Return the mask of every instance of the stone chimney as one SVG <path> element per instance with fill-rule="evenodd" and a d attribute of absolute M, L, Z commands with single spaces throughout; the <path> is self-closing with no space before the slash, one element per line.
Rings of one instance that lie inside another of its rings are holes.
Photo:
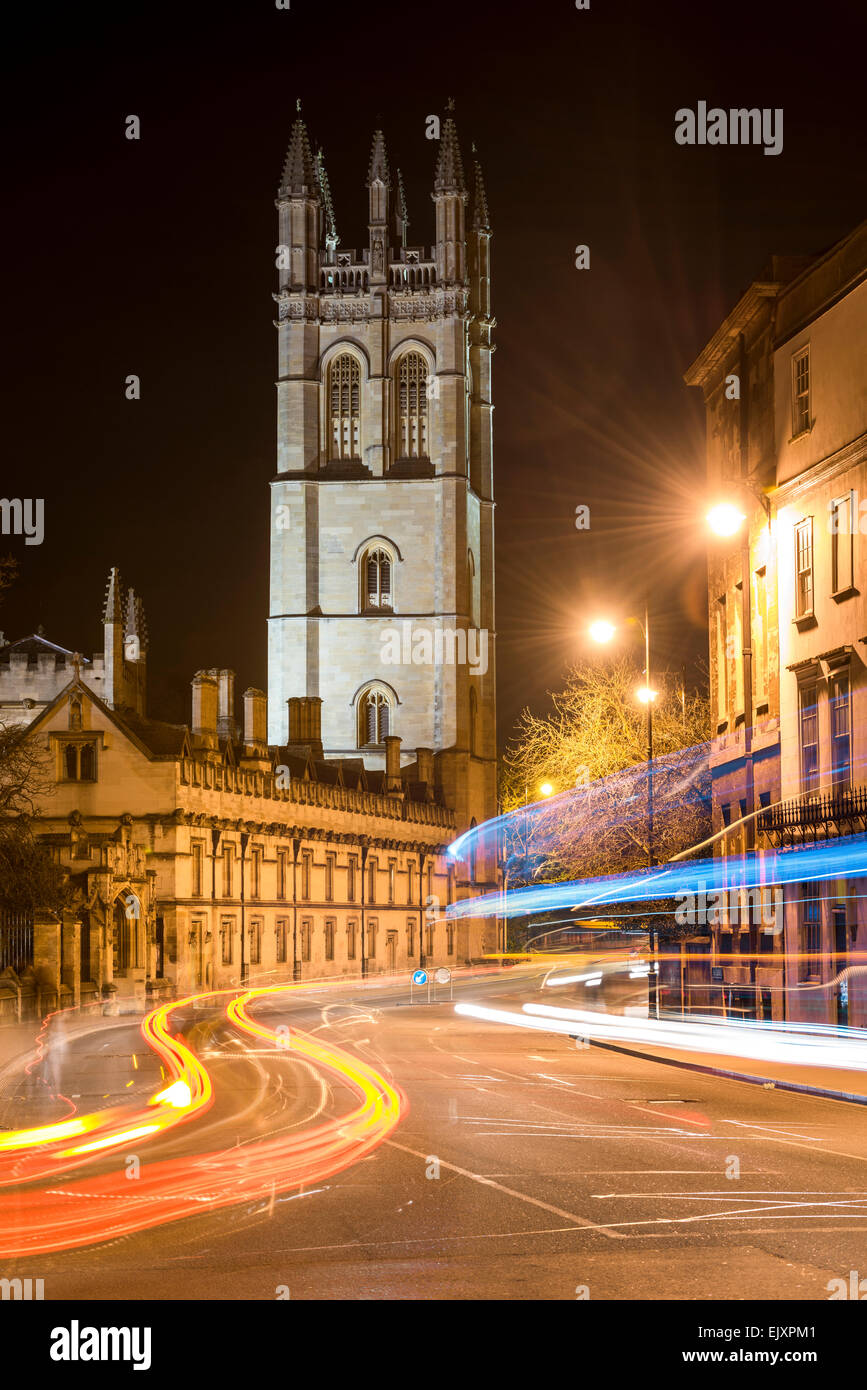
<path fill-rule="evenodd" d="M 392 735 L 384 737 L 386 765 L 384 791 L 388 794 L 403 793 L 400 763 L 400 753 L 401 737 Z"/>
<path fill-rule="evenodd" d="M 264 692 L 255 688 L 248 688 L 244 693 L 244 733 L 243 740 L 247 754 L 251 756 L 264 753 L 267 748 L 267 697 Z"/>
<path fill-rule="evenodd" d="M 213 670 L 210 674 L 217 679 L 218 691 L 218 703 L 217 728 L 220 738 L 226 740 L 234 740 L 238 733 L 234 715 L 234 691 L 235 673 L 228 669 Z"/>
<path fill-rule="evenodd" d="M 322 701 L 320 697 L 290 697 L 288 701 L 289 723 L 289 731 L 287 745 L 290 749 L 297 750 L 308 748 L 315 757 L 321 757 L 323 752 L 321 736 L 321 709 Z"/>
<path fill-rule="evenodd" d="M 434 784 L 434 763 L 433 750 L 426 748 L 416 748 L 417 776 L 419 782 L 426 784 L 432 789 Z"/>
<path fill-rule="evenodd" d="M 217 680 L 211 671 L 203 670 L 197 672 L 192 682 L 192 732 L 194 741 L 198 746 L 213 749 L 218 749 L 218 685 Z"/>

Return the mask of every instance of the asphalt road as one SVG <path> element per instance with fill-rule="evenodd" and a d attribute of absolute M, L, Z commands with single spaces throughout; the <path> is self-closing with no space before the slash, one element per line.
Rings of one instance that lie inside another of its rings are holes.
<path fill-rule="evenodd" d="M 255 1015 L 270 1026 L 291 1022 L 350 1051 L 391 1078 L 406 1093 L 410 1108 L 398 1127 L 371 1155 L 314 1188 L 198 1215 L 84 1249 L 3 1263 L 0 1274 L 44 1277 L 46 1299 L 447 1300 L 573 1300 L 587 1292 L 593 1300 L 828 1300 L 828 1283 L 864 1266 L 867 1229 L 867 1110 L 855 1106 L 683 1071 L 659 1063 L 455 1015 L 452 1002 L 412 1004 L 403 988 L 370 988 L 258 1003 Z M 205 1117 L 141 1148 L 141 1162 L 248 1142 L 349 1109 L 349 1095 L 307 1063 L 239 1038 L 218 1012 L 187 1010 L 183 1032 L 213 1074 L 216 1103 Z M 134 1021 L 71 1041 L 47 1063 L 66 1094 L 87 1109 L 152 1094 L 161 1077 Z M 518 1009 L 521 999 L 539 999 L 540 974 L 514 971 L 458 985 L 457 997 Z M 0 1098 L 0 1125 L 11 1126 L 36 1099 L 11 1087 Z M 627 996 L 608 991 L 608 1008 L 622 1007 Z"/>

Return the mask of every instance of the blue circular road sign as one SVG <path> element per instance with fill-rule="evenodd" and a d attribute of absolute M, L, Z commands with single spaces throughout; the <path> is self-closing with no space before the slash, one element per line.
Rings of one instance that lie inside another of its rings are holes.
<path fill-rule="evenodd" d="M 412 984 L 419 986 L 424 985 L 427 981 L 427 975 L 426 971 L 419 969 L 414 972 L 412 976 Z"/>

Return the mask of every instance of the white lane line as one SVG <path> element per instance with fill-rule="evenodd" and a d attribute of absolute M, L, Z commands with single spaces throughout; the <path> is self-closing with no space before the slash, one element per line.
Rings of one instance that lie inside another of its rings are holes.
<path fill-rule="evenodd" d="M 867 1162 L 867 1154 L 861 1154 L 857 1155 L 827 1148 L 816 1149 L 809 1144 L 799 1142 L 795 1139 L 779 1138 L 769 1134 L 757 1134 L 748 1136 L 742 1136 L 745 1140 L 749 1139 L 762 1143 L 778 1143 L 800 1148 L 806 1150 L 815 1156 L 820 1154 L 829 1155 L 851 1159 L 855 1161 Z M 824 1144 L 822 1138 L 812 1141 Z M 731 1124 L 740 1124 L 736 1121 L 724 1121 Z M 725 1136 L 707 1136 L 711 1138 L 721 1138 Z"/>
<path fill-rule="evenodd" d="M 586 1219 L 511 1188 L 507 1187 L 481 1175 L 448 1162 L 442 1159 L 438 1159 L 440 1166 L 468 1179 L 551 1213 L 567 1220 L 574 1225 L 600 1232 L 609 1238 L 626 1239 L 620 1233 L 606 1228 Z M 427 1162 L 429 1155 L 412 1149 L 393 1140 L 384 1140 L 387 1145 Z"/>
<path fill-rule="evenodd" d="M 757 1129 L 764 1131 L 771 1134 L 783 1135 L 786 1139 L 802 1139 L 814 1142 L 822 1142 L 822 1138 L 803 1134 L 798 1132 L 790 1133 L 786 1130 L 761 1124 L 727 1119 L 723 1116 L 723 1122 L 738 1125 L 742 1127 Z"/>

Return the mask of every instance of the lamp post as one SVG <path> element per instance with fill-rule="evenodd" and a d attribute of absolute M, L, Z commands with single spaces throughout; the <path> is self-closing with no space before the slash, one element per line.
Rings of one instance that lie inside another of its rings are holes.
<path fill-rule="evenodd" d="M 641 631 L 645 645 L 644 685 L 637 690 L 636 697 L 646 708 L 647 807 L 647 857 L 648 867 L 652 868 L 655 864 L 653 845 L 654 833 L 653 806 L 653 731 L 652 708 L 658 692 L 651 687 L 651 661 L 649 605 L 645 604 L 644 622 L 635 617 L 626 620 L 637 625 Z M 656 928 L 651 920 L 648 930 L 651 969 L 648 977 L 649 991 L 649 1015 L 659 1017 L 656 961 Z M 598 643 L 605 644 L 612 640 L 617 629 L 615 625 L 601 618 L 590 625 L 589 631 L 591 638 Z"/>

